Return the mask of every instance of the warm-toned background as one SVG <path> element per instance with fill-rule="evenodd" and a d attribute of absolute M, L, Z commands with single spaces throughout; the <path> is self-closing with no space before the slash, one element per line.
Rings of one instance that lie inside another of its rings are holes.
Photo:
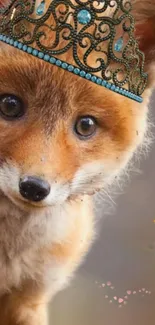
<path fill-rule="evenodd" d="M 58 295 L 55 299 L 50 309 L 51 317 L 51 325 L 155 325 L 155 223 L 152 222 L 155 218 L 155 143 L 148 157 L 140 163 L 140 173 L 134 173 L 125 190 L 116 200 L 115 212 L 110 215 L 104 214 L 104 208 L 101 209 L 102 218 L 98 224 L 100 235 L 69 288 Z M 151 102 L 151 108 L 152 116 L 155 109 L 155 94 Z M 126 305 L 121 300 L 116 302 L 116 297 L 128 302 Z M 109 287 L 106 283 L 110 281 L 113 284 Z M 155 117 L 153 122 L 155 123 Z"/>

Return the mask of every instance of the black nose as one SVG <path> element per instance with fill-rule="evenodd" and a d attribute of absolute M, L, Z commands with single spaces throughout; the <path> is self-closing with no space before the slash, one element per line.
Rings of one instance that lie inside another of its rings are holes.
<path fill-rule="evenodd" d="M 39 178 L 34 177 L 30 176 L 31 177 L 25 177 L 21 179 L 19 184 L 20 194 L 25 198 L 28 200 L 37 202 L 41 201 L 47 197 L 50 191 L 50 185 L 45 181 Z"/>

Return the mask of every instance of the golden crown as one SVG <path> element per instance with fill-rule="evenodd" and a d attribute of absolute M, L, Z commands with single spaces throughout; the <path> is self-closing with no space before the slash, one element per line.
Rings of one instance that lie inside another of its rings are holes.
<path fill-rule="evenodd" d="M 144 71 L 144 64 L 145 58 L 143 53 L 139 50 L 137 41 L 134 36 L 135 23 L 132 14 L 132 6 L 130 0 L 69 0 L 50 0 L 52 1 L 41 0 L 38 4 L 38 0 L 12 0 L 7 7 L 0 9 L 0 40 L 27 53 L 64 69 L 127 97 L 140 102 L 143 100 L 141 96 L 147 84 L 147 75 Z M 67 56 L 68 53 L 72 54 Z"/>

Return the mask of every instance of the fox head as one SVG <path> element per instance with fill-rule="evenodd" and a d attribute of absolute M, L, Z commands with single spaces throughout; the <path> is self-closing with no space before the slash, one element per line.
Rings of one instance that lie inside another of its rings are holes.
<path fill-rule="evenodd" d="M 140 49 L 146 54 L 146 70 L 149 74 L 149 80 L 148 85 L 143 95 L 145 101 L 141 104 L 98 86 L 69 73 L 0 42 L 0 170 L 0 191 L 16 205 L 23 208 L 36 206 L 43 207 L 60 204 L 72 198 L 87 194 L 90 195 L 99 190 L 106 187 L 125 167 L 137 148 L 142 143 L 147 127 L 147 114 L 149 98 L 154 84 L 155 42 L 155 0 L 133 0 L 133 9 L 136 22 L 136 36 L 139 41 Z"/>

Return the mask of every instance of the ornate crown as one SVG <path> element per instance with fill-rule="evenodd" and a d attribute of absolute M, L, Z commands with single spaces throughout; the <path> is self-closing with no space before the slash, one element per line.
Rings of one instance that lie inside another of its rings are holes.
<path fill-rule="evenodd" d="M 145 88 L 147 81 L 147 75 L 144 71 L 144 54 L 139 50 L 137 42 L 134 37 L 134 19 L 131 13 L 132 9 L 131 0 L 53 0 L 49 1 L 43 0 L 11 0 L 8 6 L 0 10 L 0 40 L 29 54 L 56 65 L 73 73 L 116 92 L 139 102 L 142 102 L 142 94 Z"/>

